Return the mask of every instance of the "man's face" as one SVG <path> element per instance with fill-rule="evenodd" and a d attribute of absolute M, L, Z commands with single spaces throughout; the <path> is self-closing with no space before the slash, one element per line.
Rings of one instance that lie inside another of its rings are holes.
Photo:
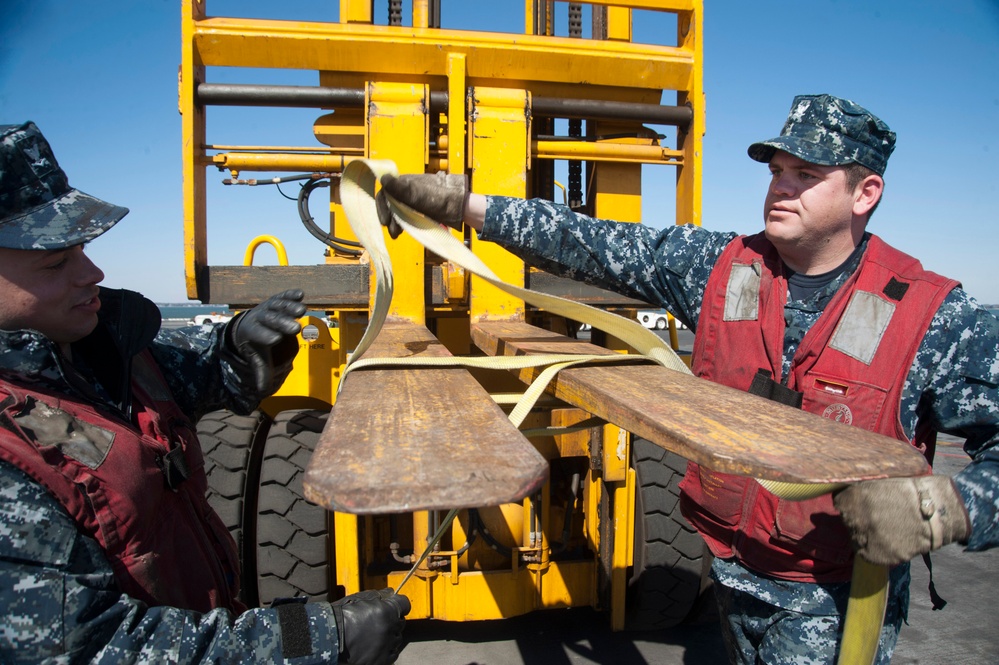
<path fill-rule="evenodd" d="M 802 254 L 828 251 L 830 245 L 849 244 L 852 251 L 853 244 L 855 191 L 848 187 L 846 169 L 841 166 L 818 166 L 782 151 L 776 151 L 769 164 L 772 177 L 765 201 L 765 235 L 781 251 L 794 252 L 800 259 Z"/>
<path fill-rule="evenodd" d="M 56 343 L 64 346 L 79 340 L 93 331 L 97 323 L 97 313 L 101 306 L 97 284 L 103 280 L 104 275 L 83 252 L 83 245 L 61 250 L 21 250 L 0 248 L 0 330 L 32 329 L 40 332 Z"/>

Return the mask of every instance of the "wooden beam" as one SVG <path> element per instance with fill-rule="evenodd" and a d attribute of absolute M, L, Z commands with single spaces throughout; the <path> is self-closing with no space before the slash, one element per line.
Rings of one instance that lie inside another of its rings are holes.
<path fill-rule="evenodd" d="M 517 501 L 538 490 L 548 477 L 548 463 L 523 436 L 477 381 L 463 368 L 417 368 L 361 369 L 348 374 L 306 471 L 304 487 L 307 498 L 334 511 L 358 514 L 410 512 L 417 510 L 481 507 Z M 365 357 L 441 357 L 451 355 L 425 327 L 406 322 L 388 322 Z"/>
<path fill-rule="evenodd" d="M 924 458 L 912 447 L 897 440 L 843 424 L 734 389 L 655 365 L 590 366 L 563 370 L 548 389 L 555 396 L 702 465 L 718 471 L 792 483 L 834 483 L 887 477 L 920 475 L 929 472 Z M 519 322 L 481 322 L 472 326 L 472 342 L 489 355 L 506 355 L 548 353 L 614 353 L 605 349 Z M 527 383 L 537 375 L 538 369 L 518 371 L 519 378 Z"/>
<path fill-rule="evenodd" d="M 328 264 L 285 266 L 203 266 L 199 273 L 198 282 L 199 299 L 206 303 L 227 304 L 234 308 L 248 308 L 260 303 L 276 293 L 291 288 L 303 288 L 306 302 L 311 308 L 326 309 L 368 307 L 370 295 L 369 273 L 368 264 L 353 264 Z"/>

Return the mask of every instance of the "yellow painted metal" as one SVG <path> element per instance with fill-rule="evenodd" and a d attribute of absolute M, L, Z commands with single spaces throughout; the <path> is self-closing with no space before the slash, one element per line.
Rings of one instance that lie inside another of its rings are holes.
<path fill-rule="evenodd" d="M 359 155 L 349 156 L 334 154 L 306 154 L 294 153 L 290 154 L 270 153 L 232 152 L 218 154 L 211 157 L 215 166 L 227 169 L 234 173 L 245 171 L 322 172 L 341 172 L 348 162 L 364 157 Z"/>
<path fill-rule="evenodd" d="M 369 82 L 367 90 L 367 118 L 369 155 L 370 159 L 393 159 L 402 173 L 422 173 L 427 160 L 427 148 L 429 133 L 427 110 L 430 94 L 426 85 L 399 83 Z M 395 291 L 389 315 L 399 316 L 418 323 L 425 323 L 424 280 L 424 251 L 422 245 L 404 234 L 390 245 L 395 275 Z"/>
<path fill-rule="evenodd" d="M 448 57 L 453 52 L 468 56 L 468 76 L 475 86 L 484 81 L 586 82 L 587 86 L 632 87 L 654 90 L 686 88 L 696 67 L 692 52 L 678 47 L 518 34 L 515 40 L 504 34 L 455 30 L 408 28 L 403 32 L 365 24 L 338 24 L 211 17 L 197 23 L 194 29 L 194 44 L 206 66 L 263 67 L 293 69 L 313 69 L 346 72 L 366 72 L 378 77 L 446 77 Z"/>
<path fill-rule="evenodd" d="M 472 96 L 469 123 L 469 159 L 473 175 L 471 185 L 473 191 L 520 197 L 527 195 L 528 139 L 530 135 L 529 98 L 525 91 L 488 88 L 474 88 Z M 470 304 L 470 316 L 473 321 L 488 319 L 523 320 L 524 310 L 523 302 L 473 277 Z M 494 243 L 477 242 L 475 237 L 472 248 L 503 281 L 519 286 L 524 286 L 524 263 Z"/>
<path fill-rule="evenodd" d="M 607 7 L 607 40 L 631 41 L 632 37 L 632 14 L 629 8 L 623 7 Z"/>
<path fill-rule="evenodd" d="M 359 154 L 364 154 L 365 148 L 366 131 L 364 121 L 364 114 L 362 109 L 340 109 L 334 113 L 324 115 L 317 119 L 313 126 L 313 131 L 317 139 L 321 142 L 335 148 L 338 153 L 342 154 L 348 151 L 355 151 Z"/>
<path fill-rule="evenodd" d="M 343 587 L 346 594 L 355 593 L 362 590 L 360 556 L 361 545 L 358 540 L 358 516 L 349 514 L 337 512 L 334 515 L 334 543 L 336 565 L 335 570 L 335 578 L 336 584 Z"/>
<path fill-rule="evenodd" d="M 605 482 L 617 482 L 625 480 L 629 468 L 630 450 L 628 433 L 615 425 L 607 424 L 603 429 L 602 464 L 602 477 Z"/>
<path fill-rule="evenodd" d="M 423 28 L 427 28 L 429 24 L 428 0 L 412 0 L 412 14 L 413 16 L 412 23 L 414 27 Z"/>
<path fill-rule="evenodd" d="M 371 23 L 373 19 L 373 4 L 372 0 L 340 0 L 340 21 L 343 23 Z"/>
<path fill-rule="evenodd" d="M 539 140 L 532 142 L 532 153 L 535 157 L 548 159 L 581 160 L 600 160 L 604 162 L 621 162 L 658 164 L 678 164 L 684 155 L 679 151 L 654 145 L 631 145 L 618 142 L 612 143 L 596 143 L 588 141 L 553 141 Z"/>
<path fill-rule="evenodd" d="M 452 173 L 465 173 L 465 165 L 466 128 L 465 124 L 466 106 L 466 55 L 459 53 L 453 53 L 448 56 L 447 64 L 448 90 L 448 111 L 447 152 L 448 166 Z"/>
<path fill-rule="evenodd" d="M 197 22 L 205 19 L 204 0 L 184 0 L 182 4 L 181 28 L 182 46 L 178 97 L 181 116 L 185 276 L 188 298 L 199 299 L 198 287 L 196 279 L 201 267 L 207 263 L 206 198 L 206 179 L 204 167 L 201 162 L 203 153 L 201 148 L 205 143 L 205 109 L 194 102 L 194 86 L 205 79 L 205 68 L 197 48 L 192 48 Z"/>
<path fill-rule="evenodd" d="M 257 248 L 262 244 L 270 244 L 276 250 L 279 265 L 285 266 L 289 265 L 288 260 L 287 253 L 283 243 L 276 237 L 272 235 L 261 235 L 254 238 L 249 244 L 244 255 L 244 266 L 249 266 L 253 265 L 253 259 Z"/>
<path fill-rule="evenodd" d="M 613 495 L 613 532 L 614 536 L 612 553 L 611 592 L 611 626 L 613 630 L 625 629 L 627 578 L 628 567 L 633 563 L 633 553 L 636 485 L 634 470 L 627 469 L 626 482 L 609 484 L 607 488 Z"/>
<path fill-rule="evenodd" d="M 304 330 L 298 337 L 299 351 L 293 362 L 292 372 L 275 394 L 275 397 L 309 396 L 332 405 L 335 382 L 333 373 L 339 366 L 337 359 L 339 355 L 338 330 L 329 328 L 323 320 L 312 316 L 306 316 L 299 320 Z"/>
<path fill-rule="evenodd" d="M 701 151 L 704 123 L 701 0 L 595 0 L 589 4 L 605 9 L 606 40 L 554 37 L 555 3 L 548 0 L 524 0 L 524 34 L 431 29 L 427 0 L 413 0 L 413 27 L 375 26 L 372 0 L 340 0 L 339 23 L 209 17 L 203 0 L 185 0 L 182 6 L 182 54 L 179 87 L 183 145 L 185 271 L 189 296 L 199 298 L 197 278 L 207 265 L 207 169 L 218 166 L 233 173 L 274 171 L 334 174 L 330 191 L 330 230 L 339 237 L 353 238 L 339 205 L 335 174 L 359 157 L 393 159 L 404 173 L 444 171 L 469 174 L 473 191 L 522 197 L 552 195 L 532 190 L 538 168 L 567 160 L 586 161 L 584 199 L 598 217 L 640 222 L 642 164 L 674 168 L 677 221 L 700 223 Z M 587 553 L 567 561 L 550 550 L 562 537 L 565 498 L 552 483 L 541 492 L 537 520 L 531 520 L 532 502 L 480 509 L 487 523 L 516 554 L 501 556 L 480 541 L 460 558 L 454 549 L 435 558 L 436 569 L 424 567 L 402 589 L 414 605 L 410 617 L 458 621 L 503 618 L 547 607 L 597 606 L 607 598 L 614 628 L 623 627 L 627 568 L 633 557 L 634 475 L 629 466 L 628 435 L 606 425 L 599 457 L 587 431 L 538 439 L 537 446 L 553 464 L 582 469 L 582 523 L 574 528 L 572 546 Z M 318 85 L 364 91 L 364 106 L 316 110 L 314 147 L 269 146 L 266 135 L 239 137 L 239 145 L 213 145 L 207 138 L 205 108 L 196 102 L 195 85 L 212 80 L 217 67 L 318 72 Z M 420 246 L 405 237 L 389 243 L 397 272 L 393 315 L 426 323 L 454 355 L 470 355 L 469 321 L 484 319 L 523 319 L 524 304 L 425 255 Z M 690 127 L 677 133 L 676 145 L 660 145 L 641 124 L 585 119 L 586 135 L 571 141 L 548 141 L 534 131 L 533 97 L 670 105 L 672 92 L 694 112 Z M 362 335 L 368 314 L 364 306 L 327 312 L 337 324 L 303 344 L 291 376 L 268 406 L 303 399 L 332 403 L 346 357 Z M 357 517 L 333 514 L 334 580 L 348 592 L 397 585 L 406 573 L 371 565 L 386 560 L 388 516 Z M 670 10 L 678 15 L 678 35 L 670 44 L 632 44 L 633 10 Z M 469 244 L 504 280 L 523 285 L 525 268 L 518 258 L 470 233 Z M 403 549 L 418 553 L 429 538 L 432 515 L 422 512 L 397 517 Z M 528 419 L 534 425 L 579 422 L 586 414 L 547 403 Z M 445 539 L 448 547 L 460 548 L 467 534 L 467 513 Z M 481 378 L 494 393 L 514 390 L 513 379 Z M 431 273 L 441 282 L 442 298 L 432 303 L 426 300 Z M 326 262 L 351 263 L 359 259 L 327 252 Z M 621 342 L 594 334 L 606 347 L 623 350 Z"/>
<path fill-rule="evenodd" d="M 689 223 L 701 225 L 702 173 L 703 138 L 705 131 L 705 105 L 702 67 L 695 67 L 690 70 L 689 82 L 677 88 L 677 105 L 688 104 L 693 110 L 693 118 L 687 130 L 679 132 L 678 140 L 684 154 L 682 166 L 678 168 L 676 176 L 676 211 L 678 224 Z M 690 10 L 678 13 L 678 44 L 698 63 L 703 62 L 703 9 L 701 0 L 692 0 Z"/>

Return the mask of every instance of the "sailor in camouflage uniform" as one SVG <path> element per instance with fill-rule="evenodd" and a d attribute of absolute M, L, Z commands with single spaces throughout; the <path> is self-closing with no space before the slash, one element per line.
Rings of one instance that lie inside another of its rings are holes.
<path fill-rule="evenodd" d="M 548 201 L 469 194 L 463 175 L 409 175 L 382 178 L 383 192 L 455 229 L 467 224 L 536 267 L 620 293 L 666 309 L 696 332 L 692 366 L 697 375 L 791 404 L 907 441 L 930 455 L 937 431 L 963 438 L 971 463 L 957 475 L 871 481 L 854 485 L 797 517 L 765 490 L 690 463 L 682 487 L 683 513 L 701 532 L 715 556 L 712 570 L 727 649 L 733 664 L 835 663 L 849 588 L 852 548 L 873 563 L 892 566 L 888 607 L 877 662 L 889 662 L 908 608 L 909 560 L 953 541 L 973 552 L 999 543 L 999 322 L 954 282 L 923 270 L 918 264 L 865 230 L 884 188 L 883 174 L 896 138 L 884 122 L 853 102 L 828 95 L 796 96 L 780 137 L 749 146 L 750 158 L 768 164 L 773 177 L 766 195 L 764 232 L 747 238 L 690 225 L 662 228 L 590 218 Z M 379 216 L 394 238 L 400 231 L 380 193 Z M 809 363 L 835 369 L 837 374 L 810 374 Z M 800 530 L 781 528 L 785 518 Z"/>
<path fill-rule="evenodd" d="M 288 290 L 221 325 L 162 331 L 157 306 L 136 292 L 99 288 L 103 273 L 86 257 L 82 245 L 107 231 L 129 211 L 72 189 L 41 132 L 31 123 L 0 126 L 0 607 L 0 663 L 266 662 L 387 664 L 394 661 L 402 645 L 401 631 L 409 600 L 388 590 L 362 592 L 333 603 L 288 601 L 248 611 L 238 599 L 238 563 L 232 538 L 207 502 L 204 465 L 192 420 L 221 407 L 246 415 L 282 384 L 298 348 L 299 319 L 306 311 L 301 290 Z"/>

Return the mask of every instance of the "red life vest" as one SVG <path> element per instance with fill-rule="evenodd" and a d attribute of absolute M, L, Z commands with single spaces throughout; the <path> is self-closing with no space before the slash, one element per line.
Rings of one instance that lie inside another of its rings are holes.
<path fill-rule="evenodd" d="M 146 350 L 133 360 L 132 384 L 137 427 L 111 412 L 53 390 L 0 381 L 0 456 L 40 483 L 60 502 L 75 521 L 81 533 L 98 541 L 113 569 L 118 586 L 126 594 L 151 606 L 168 606 L 204 612 L 221 606 L 237 614 L 246 609 L 238 599 L 238 560 L 234 540 L 205 498 L 207 483 L 202 455 L 193 426 L 176 405 L 151 355 Z"/>
<path fill-rule="evenodd" d="M 911 441 L 902 428 L 899 412 L 902 388 L 924 335 L 944 298 L 958 283 L 922 269 L 920 263 L 872 236 L 857 270 L 839 290 L 802 340 L 793 358 L 787 387 L 802 394 L 802 409 L 922 447 L 923 427 Z M 830 494 L 808 501 L 781 501 L 753 479 L 714 472 L 690 461 L 682 484 L 681 507 L 684 516 L 700 531 L 715 557 L 737 558 L 750 569 L 782 579 L 811 582 L 832 582 L 850 580 L 853 553 L 845 526 L 833 506 Z M 697 376 L 746 391 L 761 368 L 780 381 L 782 372 L 787 284 L 779 255 L 762 234 L 734 239 L 723 252 L 709 278 L 700 315 L 691 366 Z M 936 434 L 925 430 L 931 443 Z"/>

